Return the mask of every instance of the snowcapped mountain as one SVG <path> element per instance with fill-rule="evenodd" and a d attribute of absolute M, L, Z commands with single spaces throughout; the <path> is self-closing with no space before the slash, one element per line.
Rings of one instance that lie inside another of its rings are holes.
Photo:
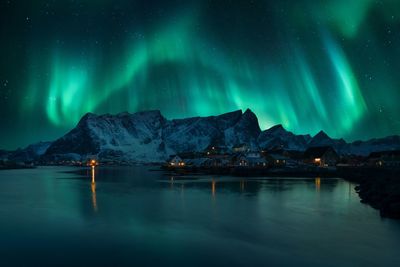
<path fill-rule="evenodd" d="M 163 132 L 163 140 L 165 140 L 166 146 L 172 150 L 177 152 L 194 151 L 200 151 L 211 144 L 219 145 L 223 144 L 224 134 L 224 130 L 234 125 L 239 120 L 242 115 L 242 111 L 237 111 L 218 116 L 204 117 L 195 117 L 191 118 L 168 121 Z"/>
<path fill-rule="evenodd" d="M 10 151 L 6 154 L 5 155 L 3 159 L 20 162 L 27 162 L 34 161 L 40 158 L 46 151 L 51 144 L 51 142 L 37 142 L 39 143 L 32 144 L 22 149 L 18 149 L 14 151 Z"/>
<path fill-rule="evenodd" d="M 29 161 L 36 160 L 40 157 L 43 161 L 66 159 L 80 159 L 90 156 L 97 156 L 103 160 L 108 160 L 136 162 L 160 162 L 165 160 L 169 155 L 184 152 L 196 152 L 203 151 L 210 145 L 230 147 L 245 143 L 253 150 L 264 149 L 270 150 L 277 149 L 304 151 L 309 147 L 322 146 L 331 146 L 340 154 L 367 155 L 372 152 L 379 151 L 400 149 L 400 136 L 394 136 L 366 141 L 358 141 L 351 143 L 347 143 L 342 139 L 333 139 L 322 131 L 312 137 L 308 135 L 297 135 L 287 130 L 281 125 L 274 126 L 264 131 L 260 130 L 257 117 L 249 108 L 245 112 L 239 110 L 216 116 L 202 117 L 168 120 L 158 111 L 148 111 L 131 114 L 126 112 L 115 115 L 97 115 L 89 113 L 82 117 L 77 126 L 65 135 L 53 142 L 41 142 L 12 152 L 8 151 L 0 151 L 0 158 L 18 161 Z"/>
<path fill-rule="evenodd" d="M 301 151 L 306 150 L 307 146 L 311 139 L 311 135 L 296 135 L 291 132 L 284 129 L 282 125 L 279 124 L 268 129 L 264 131 L 259 135 L 258 140 L 259 147 L 266 150 L 278 149 L 295 150 Z"/>
<path fill-rule="evenodd" d="M 350 143 L 346 145 L 342 152 L 344 154 L 353 154 L 357 155 L 368 156 L 372 152 L 385 151 L 396 150 L 400 150 L 400 136 L 395 135 L 393 136 L 389 136 L 384 138 L 376 139 L 376 138 L 366 141 L 357 141 Z"/>
<path fill-rule="evenodd" d="M 338 153 L 341 153 L 345 148 L 347 144 L 343 139 L 334 139 L 329 137 L 324 131 L 320 131 L 313 137 L 312 138 L 308 144 L 308 147 L 326 146 L 330 146 L 334 148 Z"/>
<path fill-rule="evenodd" d="M 261 132 L 259 125 L 258 120 L 255 114 L 249 109 L 247 109 L 236 123 L 230 127 L 224 130 L 224 141 L 225 139 L 224 146 L 231 147 L 240 144 L 247 143 L 250 149 L 254 150 L 258 148 L 258 143 L 257 139 Z"/>
<path fill-rule="evenodd" d="M 79 122 L 75 128 L 59 139 L 53 142 L 51 146 L 47 149 L 45 156 L 68 154 L 72 157 L 75 155 L 98 155 L 98 157 L 106 159 L 115 159 L 122 158 L 129 161 L 149 162 L 154 161 L 159 161 L 165 159 L 166 149 L 162 139 L 162 134 L 166 121 L 159 111 L 148 111 L 146 112 L 139 112 L 134 114 L 122 113 L 115 115 L 111 115 L 107 114 L 98 116 L 90 113 L 86 114 Z"/>
<path fill-rule="evenodd" d="M 335 151 L 342 155 L 349 154 L 367 156 L 372 152 L 394 150 L 400 150 L 400 136 L 393 136 L 377 139 L 373 139 L 366 141 L 356 141 L 348 144 L 344 139 L 335 139 L 328 136 L 325 132 L 321 131 L 312 137 L 309 135 L 297 135 L 284 129 L 282 125 L 276 125 L 262 132 L 261 133 L 258 138 L 258 144 L 260 148 L 268 150 L 279 149 L 303 151 L 310 147 L 329 146 L 333 147 Z"/>
<path fill-rule="evenodd" d="M 184 119 L 168 120 L 163 117 L 159 111 L 138 112 L 134 114 L 124 113 L 113 115 L 108 114 L 99 116 L 89 113 L 82 118 L 76 127 L 64 136 L 53 142 L 46 152 L 45 156 L 50 157 L 56 155 L 67 155 L 73 158 L 78 156 L 89 155 L 96 155 L 101 159 L 122 160 L 140 162 L 157 162 L 165 160 L 171 154 L 192 151 L 203 151 L 210 144 L 229 147 L 241 143 L 246 143 L 255 148 L 257 147 L 257 138 L 261 132 L 256 115 L 248 109 L 243 114 L 241 110 L 216 116 L 202 117 L 196 117 Z"/>

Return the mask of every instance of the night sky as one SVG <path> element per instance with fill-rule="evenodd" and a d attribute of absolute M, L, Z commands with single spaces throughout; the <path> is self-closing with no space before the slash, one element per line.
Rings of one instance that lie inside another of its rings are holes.
<path fill-rule="evenodd" d="M 14 149 L 38 141 L 53 140 L 71 129 L 86 112 L 101 114 L 158 109 L 168 118 L 214 115 L 239 109 L 250 108 L 257 114 L 262 130 L 281 122 L 285 128 L 296 133 L 315 133 L 322 129 L 333 137 L 343 137 L 348 141 L 378 137 L 400 133 L 400 0 L 329 0 L 223 1 L 148 1 L 89 0 L 81 1 L 4 1 L 0 2 L 0 124 L 0 148 Z"/>

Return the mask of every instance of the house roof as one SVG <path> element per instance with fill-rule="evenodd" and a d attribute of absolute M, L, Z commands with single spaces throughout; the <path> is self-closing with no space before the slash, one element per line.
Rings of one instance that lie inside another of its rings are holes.
<path fill-rule="evenodd" d="M 307 149 L 304 153 L 304 157 L 307 158 L 319 158 L 323 156 L 324 154 L 330 150 L 331 150 L 336 153 L 333 149 L 332 147 L 328 146 L 320 146 L 318 147 L 311 147 Z"/>
<path fill-rule="evenodd" d="M 240 148 L 249 146 L 245 143 L 239 143 L 241 144 L 237 144 L 232 147 L 233 148 Z"/>
<path fill-rule="evenodd" d="M 171 155 L 169 159 L 169 161 L 181 161 L 182 160 L 181 157 L 180 157 L 177 155 Z"/>
<path fill-rule="evenodd" d="M 210 159 L 208 158 L 197 158 L 193 159 L 189 159 L 184 162 L 189 165 L 200 166 L 202 165 Z"/>
<path fill-rule="evenodd" d="M 268 154 L 269 156 L 275 160 L 287 160 L 288 158 L 280 154 Z"/>

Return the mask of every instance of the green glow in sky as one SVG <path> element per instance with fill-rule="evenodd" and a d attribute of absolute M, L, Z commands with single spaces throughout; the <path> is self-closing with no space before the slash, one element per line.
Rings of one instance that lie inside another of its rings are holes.
<path fill-rule="evenodd" d="M 261 128 L 265 129 L 279 123 L 293 132 L 315 134 L 321 129 L 335 137 L 344 137 L 349 140 L 400 133 L 399 113 L 400 82 L 395 73 L 400 66 L 400 3 L 389 0 L 379 3 L 369 0 L 343 1 L 303 1 L 257 1 L 251 3 L 238 1 L 229 5 L 223 2 L 189 1 L 183 5 L 169 5 L 147 6 L 141 2 L 105 1 L 96 4 L 88 0 L 78 7 L 65 3 L 54 4 L 53 9 L 64 21 L 46 17 L 36 5 L 28 6 L 29 20 L 25 19 L 22 32 L 31 31 L 26 37 L 26 56 L 5 67 L 0 79 L 9 81 L 15 76 L 15 89 L 18 93 L 9 105 L 2 105 L 3 112 L 11 113 L 16 106 L 20 112 L 13 122 L 7 119 L 10 129 L 20 132 L 11 144 L 30 142 L 55 138 L 74 126 L 86 112 L 103 113 L 133 112 L 158 108 L 168 118 L 214 115 L 239 109 L 251 108 L 258 116 Z M 22 129 L 36 126 L 33 135 L 25 136 Z M 22 73 L 18 72 L 21 60 L 27 66 Z M 10 20 L 22 15 L 19 8 L 13 15 Z M 15 39 L 9 50 L 19 42 Z M 1 137 L 6 138 L 11 133 L 3 133 Z M 9 54 L 6 46 L 2 53 Z M 9 69 L 14 75 L 6 74 Z"/>
<path fill-rule="evenodd" d="M 344 118 L 329 118 L 323 96 L 325 90 L 319 88 L 311 69 L 304 56 L 298 56 L 293 66 L 286 66 L 292 78 L 284 72 L 286 85 L 274 84 L 276 78 L 272 77 L 257 64 L 251 63 L 244 58 L 230 58 L 223 50 L 211 55 L 201 45 L 209 46 L 206 40 L 201 40 L 193 33 L 191 16 L 186 16 L 182 20 L 163 26 L 151 38 L 133 44 L 127 48 L 121 61 L 112 66 L 106 78 L 96 74 L 96 64 L 90 65 L 78 59 L 74 61 L 73 56 L 55 57 L 52 63 L 46 108 L 48 118 L 54 125 L 68 125 L 72 127 L 85 112 L 94 111 L 112 96 L 122 90 L 131 91 L 131 97 L 124 103 L 120 102 L 116 105 L 115 112 L 123 110 L 137 111 L 152 105 L 156 108 L 159 103 L 178 104 L 175 110 L 171 107 L 162 111 L 173 116 L 181 116 L 210 115 L 250 107 L 260 116 L 260 123 L 264 128 L 280 122 L 292 131 L 301 127 L 301 122 L 307 115 L 297 111 L 293 106 L 299 107 L 303 105 L 310 106 L 317 121 L 339 121 L 335 126 L 334 134 L 341 134 L 351 129 L 351 125 L 365 113 L 365 105 L 355 77 L 344 53 L 332 38 L 325 38 L 326 57 L 331 61 L 331 71 L 326 73 L 336 78 L 336 84 L 330 89 L 338 96 L 337 111 L 332 107 L 330 112 L 345 114 Z M 160 68 L 164 65 L 187 65 L 178 70 L 174 77 L 169 77 L 169 73 L 158 83 L 153 85 L 150 70 Z M 165 84 L 171 84 L 164 97 L 159 95 Z M 303 96 L 303 101 L 296 101 L 297 96 Z M 195 66 L 197 70 L 189 70 Z M 268 65 L 268 60 L 262 63 Z"/>

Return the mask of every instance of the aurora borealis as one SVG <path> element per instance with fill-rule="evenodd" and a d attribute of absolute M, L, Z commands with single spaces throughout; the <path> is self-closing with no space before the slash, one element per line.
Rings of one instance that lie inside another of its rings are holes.
<path fill-rule="evenodd" d="M 395 0 L 355 0 L 243 1 L 120 1 L 116 0 L 80 1 L 10 1 L 1 1 L 0 8 L 1 12 L 0 121 L 2 126 L 0 148 L 14 148 L 42 140 L 53 140 L 72 128 L 86 112 L 113 113 L 158 109 L 168 118 L 214 115 L 238 109 L 250 108 L 257 114 L 262 130 L 281 122 L 285 128 L 296 133 L 315 133 L 322 129 L 333 137 L 344 137 L 347 141 L 400 134 L 400 78 L 398 74 L 400 67 L 400 2 Z"/>

